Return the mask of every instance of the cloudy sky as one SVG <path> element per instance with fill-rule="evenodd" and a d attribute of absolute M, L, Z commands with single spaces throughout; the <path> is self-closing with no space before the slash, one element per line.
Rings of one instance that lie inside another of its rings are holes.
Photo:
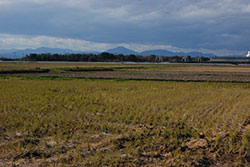
<path fill-rule="evenodd" d="M 66 48 L 85 51 L 101 51 L 118 46 L 124 46 L 137 51 L 141 51 L 149 49 L 166 49 L 174 51 L 200 51 L 217 53 L 218 55 L 237 54 L 243 54 L 250 49 L 250 0 L 0 0 L 0 49 L 18 48 L 19 49 L 43 47 L 41 46 Z"/>

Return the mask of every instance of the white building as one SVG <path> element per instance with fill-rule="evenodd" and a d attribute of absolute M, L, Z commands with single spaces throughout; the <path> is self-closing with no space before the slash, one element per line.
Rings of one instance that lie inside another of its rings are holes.
<path fill-rule="evenodd" d="M 250 57 L 250 51 L 248 51 L 246 57 Z"/>

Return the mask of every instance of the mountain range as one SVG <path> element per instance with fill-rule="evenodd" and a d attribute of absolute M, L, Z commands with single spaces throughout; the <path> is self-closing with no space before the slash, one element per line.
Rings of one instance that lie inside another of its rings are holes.
<path fill-rule="evenodd" d="M 150 50 L 145 51 L 141 52 L 137 52 L 120 46 L 112 49 L 107 50 L 104 52 L 107 52 L 115 54 L 122 54 L 127 55 L 131 54 L 138 55 L 147 56 L 151 55 L 166 56 L 177 56 L 175 55 L 181 56 L 185 56 L 189 55 L 194 57 L 198 56 L 209 57 L 213 57 L 217 55 L 207 53 L 197 52 L 174 52 L 162 49 Z M 30 54 L 33 53 L 42 54 L 40 53 L 60 54 L 67 54 L 74 53 L 72 54 L 81 53 L 88 53 L 97 54 L 101 52 L 88 52 L 71 50 L 71 49 L 54 48 L 40 47 L 42 48 L 32 49 L 28 49 L 20 50 L 16 49 L 4 50 L 0 50 L 0 57 L 11 58 L 20 58 Z"/>
<path fill-rule="evenodd" d="M 132 54 L 146 56 L 152 55 L 163 56 L 186 56 L 188 55 L 196 57 L 196 56 L 211 57 L 215 57 L 216 55 L 214 54 L 198 52 L 174 52 L 162 49 L 149 50 L 141 52 L 136 52 L 132 50 L 128 49 L 124 47 L 119 47 L 105 51 L 107 52 L 115 54 L 117 54 L 121 53 L 125 55 Z"/>
<path fill-rule="evenodd" d="M 0 50 L 0 57 L 11 58 L 19 58 L 23 57 L 32 53 L 40 54 L 43 53 L 58 54 L 75 53 L 86 53 L 81 51 L 76 51 L 69 49 L 54 48 L 40 47 L 41 48 L 33 49 L 28 49 L 20 50 L 16 49 L 4 50 Z"/>

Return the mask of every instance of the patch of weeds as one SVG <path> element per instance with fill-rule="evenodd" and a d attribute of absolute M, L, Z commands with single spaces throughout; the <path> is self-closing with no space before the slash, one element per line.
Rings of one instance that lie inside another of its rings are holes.
<path fill-rule="evenodd" d="M 165 66 L 156 65 L 154 66 L 147 66 L 146 69 L 165 69 Z"/>
<path fill-rule="evenodd" d="M 61 78 L 54 76 L 27 76 L 23 77 L 19 77 L 20 79 L 25 80 L 25 79 L 30 80 L 68 80 L 71 78 Z"/>
<path fill-rule="evenodd" d="M 119 78 L 117 79 L 110 79 L 113 81 L 123 82 L 130 81 L 129 79 Z"/>
<path fill-rule="evenodd" d="M 124 74 L 142 74 L 139 72 L 127 72 Z"/>
<path fill-rule="evenodd" d="M 124 70 L 131 69 L 129 70 L 134 69 L 148 69 L 146 68 L 142 66 L 143 67 L 114 67 L 115 70 Z"/>
<path fill-rule="evenodd" d="M 198 73 L 200 74 L 195 74 L 193 75 L 204 76 L 218 76 L 218 74 L 212 73 Z"/>
<path fill-rule="evenodd" d="M 10 79 L 11 77 L 4 76 L 0 76 L 0 79 Z"/>
<path fill-rule="evenodd" d="M 66 70 L 62 68 L 52 68 L 51 67 L 50 72 L 57 73 L 66 73 L 68 71 L 64 71 Z"/>
<path fill-rule="evenodd" d="M 47 69 L 43 69 L 37 68 L 39 69 L 21 69 L 7 70 L 0 70 L 0 74 L 13 74 L 28 73 L 47 73 L 51 70 Z"/>
<path fill-rule="evenodd" d="M 63 69 L 64 71 L 69 72 L 77 72 L 92 71 L 114 71 L 114 68 L 103 68 L 99 67 L 87 68 L 82 68 L 76 67 L 78 68 L 67 68 Z"/>

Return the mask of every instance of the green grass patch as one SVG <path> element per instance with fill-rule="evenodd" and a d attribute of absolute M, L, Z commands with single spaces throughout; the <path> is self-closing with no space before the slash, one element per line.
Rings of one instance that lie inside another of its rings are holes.
<path fill-rule="evenodd" d="M 148 69 L 144 66 L 126 66 L 128 67 L 124 66 L 126 67 L 112 67 L 116 70 L 125 70 L 138 69 Z"/>
<path fill-rule="evenodd" d="M 3 79 L 26 80 L 59 80 L 57 81 L 64 80 L 75 80 L 92 81 L 114 81 L 121 82 L 132 81 L 134 80 L 119 78 L 103 79 L 95 78 L 97 79 L 93 78 L 79 78 L 65 77 L 49 76 L 22 76 L 18 77 L 12 76 L 14 77 L 10 76 L 0 76 L 0 80 Z"/>
<path fill-rule="evenodd" d="M 157 71 L 157 69 L 161 70 L 166 68 L 166 66 L 164 65 L 155 65 L 151 66 L 144 66 L 148 69 L 156 69 Z"/>
<path fill-rule="evenodd" d="M 63 68 L 52 68 L 51 67 L 50 72 L 57 73 L 66 73 L 67 71 Z"/>
<path fill-rule="evenodd" d="M 106 68 L 95 67 L 91 68 L 66 68 L 62 70 L 65 70 L 67 72 L 77 72 L 92 71 L 114 71 L 114 68 Z"/>
<path fill-rule="evenodd" d="M 127 72 L 124 74 L 136 74 L 134 75 L 139 74 L 143 74 L 140 72 Z"/>
<path fill-rule="evenodd" d="M 19 78 L 23 80 L 27 79 L 28 80 L 74 80 L 74 78 L 63 77 L 49 76 L 25 76 L 23 77 L 17 77 L 15 78 Z"/>

